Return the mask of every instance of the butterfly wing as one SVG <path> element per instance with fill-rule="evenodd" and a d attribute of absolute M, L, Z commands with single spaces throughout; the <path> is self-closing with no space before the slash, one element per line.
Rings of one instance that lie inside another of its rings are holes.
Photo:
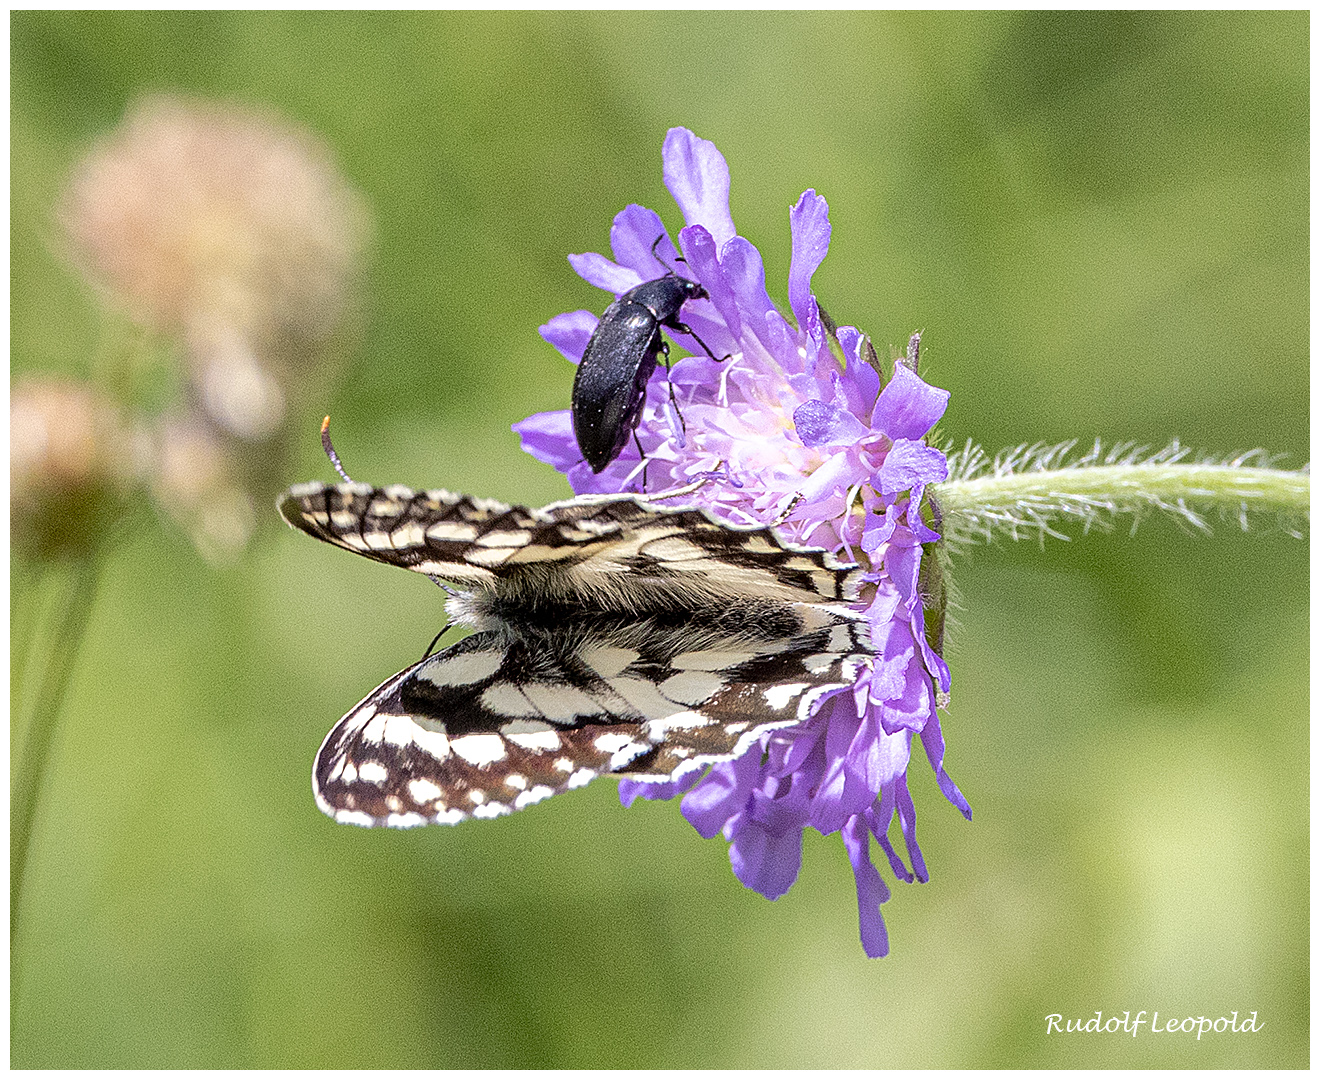
<path fill-rule="evenodd" d="M 637 780 L 669 780 L 739 755 L 768 730 L 799 724 L 825 696 L 851 686 L 873 650 L 866 621 L 848 606 L 861 589 L 861 572 L 822 551 L 797 548 L 766 528 L 733 528 L 698 510 L 651 506 L 632 497 L 575 500 L 534 510 L 447 492 L 313 483 L 293 487 L 280 498 L 279 510 L 289 524 L 338 547 L 466 587 L 447 602 L 451 615 L 481 631 L 388 679 L 346 715 L 326 738 L 313 769 L 317 803 L 339 821 L 404 826 L 502 815 L 607 773 L 624 771 Z"/>
<path fill-rule="evenodd" d="M 750 600 L 742 604 L 631 621 L 594 620 L 556 634 L 482 632 L 424 660 L 384 683 L 345 716 L 325 740 L 313 769 L 317 803 L 336 820 L 364 825 L 406 826 L 499 816 L 622 769 L 636 779 L 671 780 L 740 754 L 768 730 L 793 725 L 808 717 L 823 697 L 851 686 L 872 647 L 866 623 L 818 609 Z"/>
<path fill-rule="evenodd" d="M 281 495 L 277 508 L 288 524 L 321 540 L 377 561 L 473 587 L 488 587 L 496 580 L 495 570 L 507 546 L 538 525 L 529 510 L 491 500 L 477 499 L 439 489 L 420 492 L 398 485 L 382 488 L 356 483 L 330 485 L 314 482 L 295 486 Z"/>
<path fill-rule="evenodd" d="M 535 510 L 437 489 L 418 492 L 402 486 L 375 488 L 368 485 L 307 483 L 292 488 L 279 498 L 279 512 L 290 525 L 322 540 L 372 559 L 477 589 L 491 590 L 526 604 L 568 598 L 604 610 L 636 612 L 708 602 L 715 597 L 751 596 L 803 603 L 828 603 L 855 599 L 861 586 L 860 570 L 821 550 L 796 547 L 765 527 L 736 527 L 713 520 L 704 510 L 653 506 L 630 496 L 572 500 Z"/>

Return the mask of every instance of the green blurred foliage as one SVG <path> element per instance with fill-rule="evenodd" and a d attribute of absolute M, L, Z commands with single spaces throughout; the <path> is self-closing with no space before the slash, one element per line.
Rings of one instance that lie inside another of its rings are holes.
<path fill-rule="evenodd" d="M 35 834 L 15 953 L 11 1062 L 18 1067 L 704 1067 L 909 1066 L 1304 1067 L 1308 1060 L 1307 546 L 1260 521 L 1249 535 L 1224 522 L 1209 540 L 1153 520 L 1136 532 L 980 549 L 960 559 L 947 765 L 975 809 L 970 825 L 941 799 L 918 754 L 911 772 L 931 883 L 898 886 L 886 909 L 893 955 L 868 962 L 858 945 L 852 877 L 838 838 L 808 837 L 799 884 L 773 904 L 738 886 L 720 841 L 702 842 L 668 803 L 621 810 L 609 781 L 497 822 L 397 833 L 338 827 L 317 812 L 307 787 L 312 754 L 335 719 L 373 685 L 419 655 L 442 618 L 434 588 L 282 530 L 271 510 L 267 531 L 237 568 L 208 569 L 167 521 L 146 519 L 110 562 L 68 696 Z M 295 427 L 300 466 L 287 481 L 331 477 L 315 437 L 321 411 L 333 412 L 339 448 L 357 478 L 452 488 L 535 504 L 568 494 L 563 479 L 520 453 L 510 422 L 567 403 L 572 369 L 535 331 L 554 313 L 607 302 L 570 272 L 565 253 L 606 249 L 610 216 L 635 200 L 682 224 L 660 178 L 663 132 L 679 123 L 716 142 L 732 167 L 734 220 L 765 255 L 772 296 L 786 294 L 789 205 L 809 186 L 829 198 L 835 240 L 814 287 L 833 315 L 896 345 L 922 328 L 924 375 L 954 393 L 942 431 L 950 444 L 1104 438 L 1228 453 L 1259 446 L 1308 460 L 1308 15 L 1304 13 L 551 14 L 24 13 L 11 14 L 11 339 L 14 370 L 84 373 L 106 323 L 91 292 L 56 254 L 51 209 L 72 161 L 144 91 L 178 91 L 272 106 L 322 135 L 373 207 L 377 228 L 365 327 L 347 374 Z M 1259 1012 L 1256 1035 L 1045 1035 L 1046 1019 L 1146 1010 L 1177 1016 Z M 16 573 L 14 603 L 21 623 L 27 578 Z"/>

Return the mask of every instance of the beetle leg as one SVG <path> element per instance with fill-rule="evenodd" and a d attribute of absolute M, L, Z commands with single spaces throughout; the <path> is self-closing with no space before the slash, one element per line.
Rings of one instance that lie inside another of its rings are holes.
<path fill-rule="evenodd" d="M 649 461 L 642 447 L 636 431 L 636 426 L 634 426 L 632 434 L 633 439 L 643 463 L 642 476 L 642 492 L 646 491 Z"/>
<path fill-rule="evenodd" d="M 686 448 L 686 425 L 678 406 L 672 382 L 672 367 L 670 359 L 668 343 L 661 340 L 661 351 L 666 369 L 669 400 L 673 415 L 677 417 L 678 425 L 673 425 L 673 420 L 671 416 L 671 425 L 675 430 L 678 445 L 680 449 Z"/>
<path fill-rule="evenodd" d="M 695 332 L 685 324 L 676 322 L 671 326 L 676 332 L 685 334 L 691 336 L 701 347 L 709 358 L 717 362 L 722 362 L 731 359 L 732 354 L 727 354 L 721 358 L 716 358 L 709 348 Z"/>

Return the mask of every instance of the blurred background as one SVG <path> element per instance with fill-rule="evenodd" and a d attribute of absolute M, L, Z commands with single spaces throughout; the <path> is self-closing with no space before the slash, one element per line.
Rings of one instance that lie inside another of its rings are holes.
<path fill-rule="evenodd" d="M 12 933 L 11 1062 L 16 1067 L 480 1067 L 1305 1066 L 1308 1060 L 1307 546 L 1267 519 L 1197 537 L 1165 520 L 1066 542 L 998 544 L 960 558 L 946 765 L 975 810 L 970 824 L 942 800 L 919 754 L 910 773 L 930 883 L 894 886 L 888 959 L 867 961 L 858 942 L 853 879 L 839 839 L 808 835 L 798 885 L 772 904 L 736 883 L 722 841 L 701 841 L 670 803 L 621 808 L 610 780 L 498 821 L 393 833 L 333 825 L 311 801 L 310 762 L 331 724 L 378 682 L 419 656 L 443 618 L 437 589 L 287 531 L 272 506 L 289 482 L 333 478 L 316 436 L 324 412 L 354 479 L 448 488 L 536 505 L 570 494 L 562 477 L 522 454 L 508 425 L 535 411 L 566 407 L 573 370 L 536 332 L 554 314 L 608 302 L 569 270 L 568 252 L 607 251 L 611 216 L 635 200 L 682 224 L 661 180 L 660 142 L 674 124 L 715 141 L 730 163 L 734 221 L 764 254 L 771 293 L 786 305 L 790 205 L 810 186 L 830 200 L 834 242 L 813 287 L 833 316 L 898 346 L 920 328 L 924 377 L 953 394 L 941 431 L 952 446 L 1072 439 L 1184 444 L 1219 455 L 1263 446 L 1293 468 L 1308 462 L 1308 14 L 11 13 L 14 777 L 53 697 L 59 706 Z M 1259 1014 L 1258 1034 L 1045 1036 L 1046 1019 L 1145 1010 L 1176 1017 Z"/>

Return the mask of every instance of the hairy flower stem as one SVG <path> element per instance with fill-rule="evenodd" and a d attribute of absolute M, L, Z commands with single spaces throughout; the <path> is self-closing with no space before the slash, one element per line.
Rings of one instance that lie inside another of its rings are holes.
<path fill-rule="evenodd" d="M 12 775 L 11 802 L 11 896 L 10 917 L 12 941 L 18 922 L 21 896 L 32 831 L 63 699 L 67 690 L 93 606 L 98 576 L 104 558 L 96 548 L 74 561 L 56 587 L 55 596 L 47 611 L 45 632 L 33 631 L 30 645 L 42 654 L 26 657 L 27 687 L 31 691 L 19 705 L 28 715 L 23 750 Z"/>
<path fill-rule="evenodd" d="M 1017 539 L 1025 535 L 1064 537 L 1052 525 L 1066 519 L 1081 521 L 1085 527 L 1107 527 L 1112 516 L 1123 514 L 1141 515 L 1152 510 L 1165 512 L 1202 531 L 1209 528 L 1202 514 L 1213 510 L 1232 516 L 1246 529 L 1248 516 L 1272 512 L 1292 521 L 1306 516 L 1309 510 L 1310 473 L 1215 463 L 1154 462 L 1084 465 L 1052 469 L 1000 470 L 935 485 L 934 493 L 942 510 L 948 537 L 952 543 L 990 539 L 995 533 Z"/>

